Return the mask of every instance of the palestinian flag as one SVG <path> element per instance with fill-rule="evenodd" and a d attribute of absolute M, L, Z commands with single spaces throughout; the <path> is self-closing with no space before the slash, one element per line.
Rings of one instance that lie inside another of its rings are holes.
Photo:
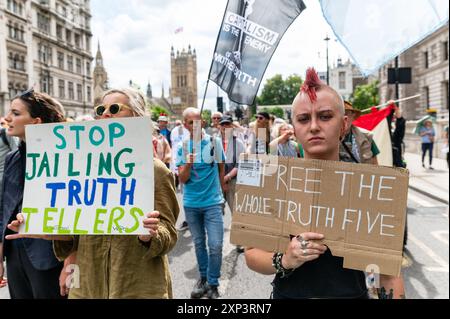
<path fill-rule="evenodd" d="M 391 115 L 392 111 L 396 109 L 394 105 L 391 105 L 384 109 L 380 110 L 373 108 L 370 114 L 360 116 L 360 117 L 352 123 L 359 128 L 364 132 L 370 132 L 376 144 L 380 151 L 380 153 L 377 157 L 379 165 L 388 166 L 393 167 L 393 159 L 392 144 L 390 132 L 387 118 Z"/>

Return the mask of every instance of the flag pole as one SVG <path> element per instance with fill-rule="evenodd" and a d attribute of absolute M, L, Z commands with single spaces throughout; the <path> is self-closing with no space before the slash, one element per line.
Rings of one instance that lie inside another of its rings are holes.
<path fill-rule="evenodd" d="M 414 96 L 403 98 L 404 99 L 399 99 L 392 102 L 386 103 L 376 106 L 375 107 L 376 109 L 380 108 L 384 106 L 387 106 L 393 103 L 397 103 L 413 99 L 420 97 L 423 94 L 419 94 Z M 371 111 L 373 107 L 367 109 L 360 111 L 363 113 Z"/>
<path fill-rule="evenodd" d="M 201 111 L 200 109 L 200 114 L 202 114 L 204 107 L 206 97 L 209 86 L 210 78 L 209 80 L 209 76 L 208 74 L 208 79 L 207 81 L 205 90 L 202 102 Z"/>

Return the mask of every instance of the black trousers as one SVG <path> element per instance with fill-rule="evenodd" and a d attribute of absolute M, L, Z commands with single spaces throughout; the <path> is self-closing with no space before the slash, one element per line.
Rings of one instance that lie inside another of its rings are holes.
<path fill-rule="evenodd" d="M 61 265 L 49 270 L 38 270 L 33 267 L 23 246 L 17 243 L 17 244 L 10 245 L 6 258 L 8 285 L 10 295 L 12 299 L 62 299 L 59 286 L 59 277 L 63 265 Z"/>
<path fill-rule="evenodd" d="M 433 149 L 434 143 L 422 143 L 422 164 L 424 164 L 426 153 L 429 152 L 429 162 L 430 166 L 432 165 L 433 157 Z"/>

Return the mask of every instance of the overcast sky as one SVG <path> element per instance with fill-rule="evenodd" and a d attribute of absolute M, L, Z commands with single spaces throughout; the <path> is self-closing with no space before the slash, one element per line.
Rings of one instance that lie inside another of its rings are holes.
<path fill-rule="evenodd" d="M 175 50 L 185 48 L 190 44 L 197 50 L 199 107 L 203 96 L 215 44 L 227 1 L 220 0 L 91 0 L 94 56 L 96 52 L 97 41 L 100 40 L 101 48 L 111 87 L 120 87 L 127 86 L 130 79 L 139 84 L 145 93 L 148 81 L 151 81 L 154 96 L 160 96 L 163 82 L 167 97 L 170 84 L 170 49 L 173 44 Z M 330 67 L 339 58 L 348 59 L 348 53 L 336 40 L 331 29 L 323 18 L 318 0 L 304 0 L 307 7 L 287 31 L 273 57 L 265 75 L 264 84 L 267 78 L 279 73 L 285 77 L 296 72 L 303 77 L 307 67 L 314 66 L 319 71 L 326 71 L 326 43 L 323 39 L 329 34 L 330 38 L 329 45 Z M 215 109 L 217 90 L 217 86 L 211 81 L 205 108 Z M 183 26 L 183 32 L 175 34 L 175 30 Z"/>

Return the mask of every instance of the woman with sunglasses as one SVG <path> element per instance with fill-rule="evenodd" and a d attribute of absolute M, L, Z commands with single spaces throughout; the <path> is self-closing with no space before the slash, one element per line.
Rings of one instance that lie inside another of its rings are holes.
<path fill-rule="evenodd" d="M 160 160 L 154 159 L 155 194 L 155 211 L 148 214 L 143 226 L 149 230 L 149 236 L 86 236 L 74 237 L 72 241 L 56 241 L 54 245 L 57 256 L 62 259 L 69 257 L 79 266 L 80 286 L 70 289 L 69 298 L 99 298 L 103 299 L 132 298 L 153 298 L 164 299 L 173 297 L 167 254 L 175 245 L 177 240 L 177 233 L 175 226 L 179 211 L 172 174 Z M 147 115 L 145 99 L 141 93 L 135 90 L 129 88 L 119 90 L 113 89 L 104 93 L 101 105 L 95 107 L 95 114 L 97 119 L 135 117 Z"/>
<path fill-rule="evenodd" d="M 177 240 L 177 234 L 175 226 L 179 211 L 172 174 L 160 160 L 154 159 L 155 197 L 155 211 L 148 214 L 143 222 L 150 235 L 142 236 L 71 236 L 59 237 L 54 242 L 55 253 L 59 259 L 66 260 L 65 265 L 76 264 L 75 271 L 71 276 L 78 276 L 80 284 L 75 287 L 66 287 L 62 282 L 62 287 L 67 290 L 70 299 L 123 299 L 152 298 L 165 299 L 173 297 L 167 254 L 175 245 Z M 101 105 L 95 107 L 95 114 L 97 119 L 121 118 L 143 116 L 147 115 L 145 100 L 142 94 L 135 90 L 128 88 L 119 90 L 110 90 L 104 93 Z M 24 221 L 21 215 L 19 220 L 14 221 L 7 227 L 17 231 L 17 226 Z"/>
<path fill-rule="evenodd" d="M 3 189 L 0 200 L 0 283 L 4 281 L 3 260 L 6 256 L 9 292 L 12 299 L 38 299 L 61 298 L 58 280 L 63 265 L 58 261 L 54 254 L 51 242 L 40 239 L 20 239 L 13 241 L 5 240 L 5 236 L 11 233 L 7 226 L 10 221 L 15 219 L 17 214 L 21 211 L 23 197 L 25 177 L 26 147 L 25 125 L 31 125 L 60 122 L 64 121 L 64 111 L 60 103 L 45 94 L 30 90 L 13 99 L 8 113 L 5 118 L 8 125 L 7 134 L 20 139 L 19 149 L 8 154 L 5 160 L 5 167 L 3 181 Z"/>
<path fill-rule="evenodd" d="M 256 272 L 267 275 L 276 275 L 272 284 L 274 299 L 349 298 L 357 298 L 368 299 L 368 294 L 364 272 L 342 268 L 342 258 L 334 256 L 321 241 L 326 237 L 322 234 L 307 232 L 294 237 L 286 248 L 284 253 L 274 253 L 254 248 L 246 249 L 245 256 L 248 267 Z M 293 103 L 293 113 L 295 136 L 304 148 L 305 159 L 313 159 L 333 161 L 339 161 L 339 152 L 340 140 L 345 134 L 347 119 L 344 112 L 344 103 L 339 94 L 332 88 L 322 83 L 314 69 L 309 69 L 303 86 Z M 404 298 L 404 286 L 402 277 L 385 276 L 380 275 L 380 286 L 387 292 L 392 290 L 394 298 Z"/>

